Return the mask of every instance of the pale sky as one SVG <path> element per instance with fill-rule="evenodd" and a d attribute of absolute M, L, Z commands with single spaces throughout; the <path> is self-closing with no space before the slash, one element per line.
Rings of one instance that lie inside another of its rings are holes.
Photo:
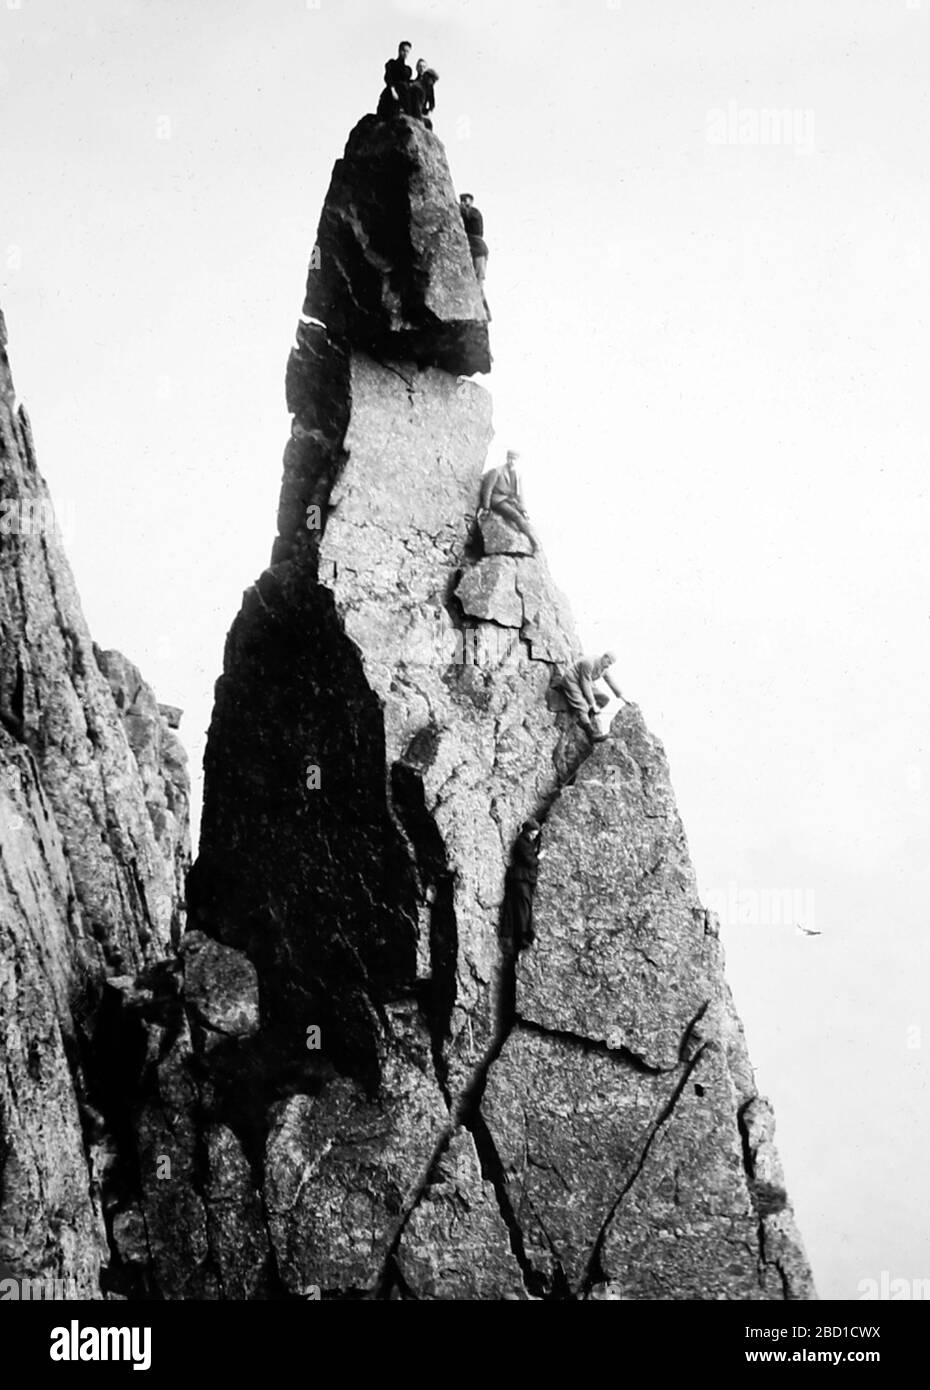
<path fill-rule="evenodd" d="M 855 1300 L 861 1279 L 930 1278 L 928 1051 L 930 758 L 926 732 L 930 681 L 926 367 L 930 278 L 930 0 L 319 0 L 0 0 L 0 268 L 15 380 L 29 410 L 94 639 L 132 657 L 163 700 L 186 708 L 182 732 L 197 774 L 227 626 L 270 553 L 287 424 L 282 383 L 323 195 L 350 128 L 377 100 L 383 63 L 403 37 L 440 72 L 435 120 L 458 189 L 472 191 L 487 223 L 497 454 L 521 449 L 525 490 L 557 580 L 569 596 L 587 646 L 619 651 L 619 680 L 664 743 L 703 893 L 724 905 L 729 974 L 762 1091 L 773 1097 L 787 1181 L 822 1296 Z M 802 938 L 782 916 L 784 903 L 822 936 Z M 790 113 L 772 142 L 768 110 Z"/>

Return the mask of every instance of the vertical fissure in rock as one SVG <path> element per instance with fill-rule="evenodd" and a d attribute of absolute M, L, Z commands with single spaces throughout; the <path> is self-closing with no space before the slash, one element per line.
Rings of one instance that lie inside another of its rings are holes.
<path fill-rule="evenodd" d="M 18 652 L 15 666 L 16 674 L 9 695 L 4 700 L 4 691 L 0 686 L 0 723 L 17 743 L 27 746 L 24 713 L 24 668 Z"/>
<path fill-rule="evenodd" d="M 703 1001 L 683 1032 L 679 1048 L 679 1061 L 687 1062 L 702 1041 L 702 1034 L 698 1026 L 707 1012 L 711 1002 L 710 999 Z"/>
<path fill-rule="evenodd" d="M 22 662 L 17 655 L 16 668 L 16 675 L 10 699 L 10 715 L 14 725 L 22 731 L 25 727 L 25 674 Z"/>
<path fill-rule="evenodd" d="M 395 1255 L 390 1255 L 386 1263 L 386 1277 L 384 1283 L 383 1290 L 375 1296 L 382 1299 L 389 1300 L 394 1299 L 395 1293 L 404 1301 L 420 1301 L 419 1296 L 404 1277 Z"/>
<path fill-rule="evenodd" d="M 138 932 L 139 942 L 144 950 L 155 937 L 155 928 L 150 912 L 144 883 L 139 871 L 137 860 L 134 858 L 129 861 L 130 879 L 134 892 L 137 904 L 144 922 L 144 928 Z"/>
<path fill-rule="evenodd" d="M 402 1213 L 388 1247 L 372 1296 L 381 1299 L 389 1298 L 393 1270 L 400 1275 L 397 1253 L 407 1225 L 427 1189 L 435 1179 L 440 1161 L 448 1148 L 454 1133 L 454 1127 L 452 1122 L 443 1128 L 423 1173 Z"/>
<path fill-rule="evenodd" d="M 427 810 L 421 772 L 409 763 L 395 762 L 391 770 L 392 802 L 413 848 L 420 880 L 420 890 L 429 902 L 429 934 L 430 979 L 422 992 L 428 1021 L 436 1077 L 448 1105 L 448 1066 L 445 1051 L 451 1030 L 451 1020 L 457 992 L 458 933 L 454 901 L 455 876 L 449 866 L 445 845 L 435 821 Z M 429 756 L 430 732 L 426 729 L 407 750 L 407 757 Z"/>
<path fill-rule="evenodd" d="M 498 914 L 497 933 L 498 966 L 496 983 L 491 1002 L 493 1025 L 492 1035 L 484 1055 L 472 1074 L 472 1079 L 462 1093 L 456 1107 L 456 1115 L 462 1123 L 468 1123 L 468 1117 L 479 1113 L 490 1070 L 500 1055 L 518 1019 L 516 1004 L 516 974 L 519 955 L 527 943 L 516 942 L 508 897 L 510 891 L 509 872 L 505 871 L 504 894 Z M 536 819 L 544 832 L 546 819 L 561 789 L 557 788 L 549 801 L 538 805 L 535 813 L 527 819 Z M 514 840 L 508 860 L 508 870 L 513 854 Z"/>
<path fill-rule="evenodd" d="M 602 1223 L 594 1243 L 585 1273 L 579 1285 L 579 1296 L 583 1298 L 588 1295 L 597 1279 L 598 1272 L 601 1268 L 601 1253 L 606 1233 L 625 1197 L 634 1185 L 643 1169 L 657 1135 L 670 1119 L 685 1088 L 695 1068 L 710 1045 L 705 1043 L 685 1066 L 683 1074 L 650 1130 L 644 1143 L 632 1173 L 622 1186 Z"/>
<path fill-rule="evenodd" d="M 463 1122 L 473 1138 L 484 1178 L 491 1183 L 501 1217 L 507 1229 L 510 1247 L 519 1267 L 526 1290 L 533 1298 L 546 1298 L 549 1294 L 546 1279 L 533 1265 L 527 1253 L 525 1240 L 510 1198 L 504 1168 L 490 1132 L 480 1112 L 474 1110 Z"/>

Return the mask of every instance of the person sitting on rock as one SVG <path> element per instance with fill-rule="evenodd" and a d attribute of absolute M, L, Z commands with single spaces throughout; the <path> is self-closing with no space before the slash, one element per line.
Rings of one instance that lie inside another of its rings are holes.
<path fill-rule="evenodd" d="M 512 526 L 527 537 L 535 554 L 540 543 L 531 525 L 523 502 L 521 485 L 515 464 L 519 454 L 513 450 L 508 450 L 505 465 L 491 469 L 483 476 L 480 498 L 480 503 L 477 515 L 479 520 L 490 511 L 494 511 Z"/>
<path fill-rule="evenodd" d="M 521 950 L 534 941 L 533 919 L 533 899 L 538 876 L 539 842 L 541 827 L 535 819 L 529 818 L 523 825 L 513 848 L 511 862 L 506 874 L 505 901 L 505 938 L 513 950 Z"/>
<path fill-rule="evenodd" d="M 612 652 L 608 652 L 599 657 L 584 657 L 563 672 L 556 685 L 564 695 L 571 711 L 576 715 L 581 726 L 595 742 L 605 741 L 607 735 L 601 731 L 598 721 L 598 711 L 609 703 L 609 696 L 594 689 L 595 683 L 602 678 L 616 697 L 628 703 L 613 679 L 607 672 L 617 659 Z"/>
<path fill-rule="evenodd" d="M 480 286 L 485 309 L 489 322 L 491 317 L 484 291 L 484 286 L 489 250 L 483 235 L 484 230 L 483 217 L 479 209 L 475 207 L 473 194 L 463 192 L 460 196 L 460 210 L 468 241 L 476 277 Z"/>
<path fill-rule="evenodd" d="M 412 48 L 410 41 L 403 41 L 399 44 L 397 57 L 389 60 L 385 63 L 384 78 L 385 85 L 378 102 L 377 115 L 382 118 L 391 118 L 406 110 L 407 90 L 414 74 L 406 61 Z"/>
<path fill-rule="evenodd" d="M 417 78 L 407 85 L 404 95 L 405 113 L 422 121 L 427 128 L 432 130 L 432 123 L 428 116 L 435 108 L 435 98 L 434 89 L 439 76 L 435 70 L 424 65 L 421 73 L 420 66 L 423 60 L 418 60 L 417 68 L 418 74 Z"/>

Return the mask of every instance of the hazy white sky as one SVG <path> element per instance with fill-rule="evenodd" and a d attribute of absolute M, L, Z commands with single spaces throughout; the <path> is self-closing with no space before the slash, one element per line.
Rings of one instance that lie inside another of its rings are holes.
<path fill-rule="evenodd" d="M 930 810 L 926 359 L 930 249 L 930 0 L 319 0 L 0 0 L 0 266 L 16 383 L 29 409 L 94 638 L 136 660 L 163 700 L 186 707 L 182 731 L 197 771 L 225 634 L 241 595 L 269 557 L 287 423 L 282 379 L 322 199 L 349 129 L 377 100 L 383 63 L 403 37 L 440 72 L 435 120 L 458 188 L 473 191 L 487 223 L 497 444 L 522 449 L 526 490 L 552 565 L 591 646 L 619 649 L 622 684 L 664 741 L 703 892 L 724 904 L 729 971 L 762 1089 L 774 1098 L 788 1183 L 823 1296 L 856 1299 L 860 1279 L 930 1277 L 927 948 Z M 824 935 L 800 937 L 782 904 Z M 769 110 L 789 112 L 773 142 Z"/>

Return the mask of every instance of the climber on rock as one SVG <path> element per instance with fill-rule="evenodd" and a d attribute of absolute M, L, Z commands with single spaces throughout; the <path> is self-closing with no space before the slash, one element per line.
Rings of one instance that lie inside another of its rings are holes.
<path fill-rule="evenodd" d="M 480 211 L 474 204 L 473 194 L 463 192 L 460 196 L 460 210 L 468 241 L 477 280 L 481 289 L 485 310 L 490 323 L 491 318 L 484 292 L 484 287 L 489 249 L 483 235 L 484 230 L 483 217 Z"/>
<path fill-rule="evenodd" d="M 609 696 L 594 688 L 597 681 L 603 679 L 615 696 L 625 703 L 629 703 L 607 671 L 617 661 L 613 653 L 608 652 L 599 657 L 584 657 L 563 672 L 555 686 L 563 693 L 571 710 L 577 717 L 580 724 L 595 742 L 605 741 L 607 735 L 601 732 L 598 720 L 599 711 L 609 703 Z"/>
<path fill-rule="evenodd" d="M 402 41 L 398 47 L 398 57 L 386 61 L 384 73 L 384 87 L 377 106 L 377 116 L 390 119 L 406 110 L 407 102 L 407 89 L 414 75 L 406 61 L 413 47 L 409 41 Z"/>
<path fill-rule="evenodd" d="M 489 251 L 483 236 L 484 228 L 483 217 L 480 211 L 474 204 L 473 194 L 463 192 L 460 196 L 460 211 L 468 239 L 476 275 L 480 284 L 484 282 Z"/>
<path fill-rule="evenodd" d="M 478 520 L 491 511 L 495 512 L 508 523 L 527 537 L 535 554 L 540 543 L 531 525 L 523 502 L 521 485 L 515 464 L 519 454 L 513 450 L 508 450 L 504 466 L 490 469 L 483 475 L 478 513 Z"/>
<path fill-rule="evenodd" d="M 539 845 L 541 827 L 535 819 L 529 818 L 523 825 L 513 848 L 512 857 L 506 877 L 504 919 L 505 927 L 505 939 L 517 952 L 532 943 L 534 937 L 532 917 L 534 893 L 538 875 Z"/>
<path fill-rule="evenodd" d="M 438 73 L 425 65 L 424 60 L 417 60 L 417 77 L 407 85 L 403 100 L 405 113 L 422 121 L 427 128 L 432 130 L 432 123 L 428 116 L 435 108 L 435 85 L 439 78 Z"/>

